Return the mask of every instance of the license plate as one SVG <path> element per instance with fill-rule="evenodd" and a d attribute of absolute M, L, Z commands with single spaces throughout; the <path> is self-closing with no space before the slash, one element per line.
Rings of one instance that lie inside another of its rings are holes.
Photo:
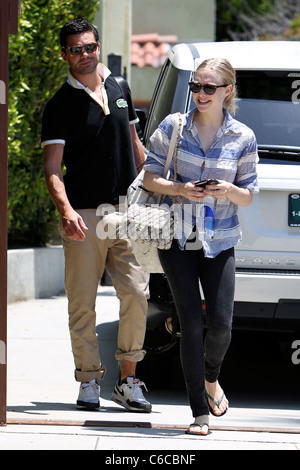
<path fill-rule="evenodd" d="M 288 220 L 289 226 L 294 227 L 300 227 L 300 194 L 290 194 L 289 197 L 289 205 Z"/>

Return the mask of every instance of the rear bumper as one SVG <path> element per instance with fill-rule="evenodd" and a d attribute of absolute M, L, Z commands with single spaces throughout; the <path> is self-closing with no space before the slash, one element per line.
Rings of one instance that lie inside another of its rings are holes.
<path fill-rule="evenodd" d="M 277 303 L 282 299 L 296 300 L 300 301 L 300 273 L 298 272 L 293 273 L 288 271 L 284 272 L 277 271 L 257 271 L 249 270 L 249 272 L 245 272 L 237 271 L 236 276 L 236 285 L 235 300 L 239 302 L 250 302 Z M 299 313 L 299 320 L 300 318 L 300 311 Z"/>
<path fill-rule="evenodd" d="M 236 289 L 234 313 L 234 326 L 238 328 L 256 329 L 272 331 L 287 331 L 291 332 L 300 331 L 300 274 L 294 273 L 260 273 L 256 272 L 246 273 L 236 272 Z"/>

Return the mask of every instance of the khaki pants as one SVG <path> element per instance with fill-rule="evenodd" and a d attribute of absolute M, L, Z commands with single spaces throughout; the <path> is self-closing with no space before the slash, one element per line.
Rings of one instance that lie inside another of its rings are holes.
<path fill-rule="evenodd" d="M 149 277 L 138 265 L 127 241 L 118 239 L 118 226 L 122 215 L 118 212 L 98 217 L 94 210 L 78 210 L 89 230 L 85 232 L 86 237 L 83 242 L 73 241 L 66 236 L 60 222 L 60 233 L 62 237 L 66 263 L 65 274 L 65 286 L 69 304 L 69 325 L 75 365 L 75 377 L 77 381 L 82 382 L 103 378 L 105 368 L 101 366 L 96 330 L 96 318 L 95 305 L 99 283 L 106 268 L 112 279 L 113 284 L 120 302 L 120 316 L 118 336 L 118 349 L 115 355 L 117 360 L 127 359 L 132 362 L 137 362 L 142 360 L 145 354 L 143 347 L 146 325 L 148 290 Z"/>

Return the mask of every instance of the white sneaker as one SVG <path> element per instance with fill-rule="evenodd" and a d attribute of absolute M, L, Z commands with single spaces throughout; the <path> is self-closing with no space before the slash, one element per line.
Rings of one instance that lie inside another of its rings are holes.
<path fill-rule="evenodd" d="M 96 410 L 100 408 L 100 403 L 99 399 L 100 395 L 100 387 L 94 379 L 88 383 L 81 383 L 77 403 L 77 408 L 91 410 Z"/>
<path fill-rule="evenodd" d="M 142 392 L 141 387 L 143 387 L 148 391 L 144 383 L 137 378 L 133 377 L 128 377 L 126 380 L 127 383 L 117 383 L 114 389 L 112 396 L 112 401 L 126 408 L 127 410 L 132 411 L 145 412 L 150 413 L 152 409 L 151 405 L 144 397 Z"/>

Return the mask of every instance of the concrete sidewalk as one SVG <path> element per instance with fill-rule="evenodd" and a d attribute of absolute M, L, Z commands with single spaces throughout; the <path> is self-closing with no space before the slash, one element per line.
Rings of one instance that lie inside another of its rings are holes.
<path fill-rule="evenodd" d="M 97 412 L 78 411 L 75 405 L 79 388 L 74 379 L 74 366 L 68 329 L 67 302 L 65 296 L 17 303 L 8 305 L 8 391 L 7 426 L 0 428 L 0 450 L 96 450 L 124 450 L 128 451 L 161 450 L 177 452 L 181 450 L 194 453 L 199 450 L 249 449 L 254 450 L 300 450 L 300 411 L 298 406 L 290 406 L 285 409 L 247 407 L 237 401 L 232 401 L 228 413 L 220 419 L 211 417 L 211 433 L 205 438 L 186 435 L 184 431 L 193 420 L 184 392 L 175 390 L 151 391 L 145 394 L 153 406 L 153 412 L 149 414 L 128 413 L 109 399 L 118 376 L 117 364 L 113 357 L 117 342 L 118 314 L 119 302 L 112 287 L 100 287 L 97 302 L 97 330 L 102 361 L 109 370 L 101 385 L 101 410 Z"/>

